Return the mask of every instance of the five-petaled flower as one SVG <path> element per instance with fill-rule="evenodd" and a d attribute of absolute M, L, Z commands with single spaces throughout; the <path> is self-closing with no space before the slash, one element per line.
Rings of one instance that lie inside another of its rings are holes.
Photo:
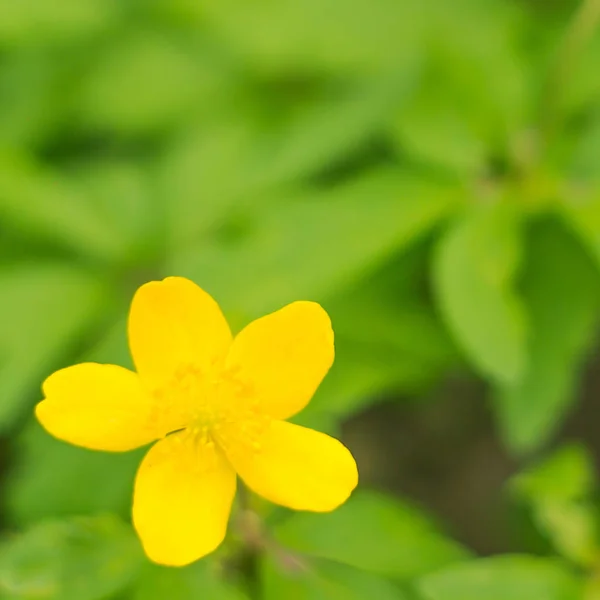
<path fill-rule="evenodd" d="M 284 421 L 306 406 L 334 360 L 333 334 L 328 314 L 315 302 L 295 302 L 246 326 L 234 339 L 217 303 L 191 280 L 171 276 L 163 281 L 144 284 L 135 294 L 129 315 L 128 330 L 130 348 L 137 373 L 118 366 L 83 363 L 54 372 L 43 384 L 45 399 L 36 406 L 37 417 L 48 432 L 61 439 L 93 450 L 126 451 L 154 442 L 141 464 L 136 478 L 133 502 L 133 523 L 151 561 L 174 566 L 187 564 L 213 551 L 223 541 L 236 488 L 236 472 L 250 489 L 272 502 L 294 509 L 322 512 L 333 510 L 347 499 L 359 481 L 355 461 L 346 447 L 330 436 Z"/>

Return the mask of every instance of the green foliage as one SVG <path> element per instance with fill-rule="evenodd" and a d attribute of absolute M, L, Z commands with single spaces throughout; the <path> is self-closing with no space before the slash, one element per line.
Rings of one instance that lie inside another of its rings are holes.
<path fill-rule="evenodd" d="M 535 598 L 543 598 L 549 600 L 576 600 L 581 598 L 582 591 L 581 584 L 573 573 L 566 566 L 555 560 L 515 555 L 483 559 L 453 567 L 428 576 L 422 579 L 419 586 L 426 600 L 477 600 L 484 598 L 491 600 L 525 600 Z"/>
<path fill-rule="evenodd" d="M 598 518 L 596 507 L 593 500 L 595 486 L 593 465 L 590 457 L 582 446 L 567 446 L 558 451 L 541 464 L 518 476 L 513 483 L 515 495 L 529 504 L 541 530 L 550 537 L 559 552 L 569 559 L 586 567 L 592 567 L 600 554 Z"/>
<path fill-rule="evenodd" d="M 275 528 L 275 535 L 280 542 L 296 551 L 335 561 L 378 574 L 399 579 L 409 579 L 448 564 L 463 560 L 469 555 L 459 544 L 441 534 L 430 520 L 418 510 L 412 506 L 373 492 L 358 492 L 344 505 L 329 515 L 296 514 Z"/>
<path fill-rule="evenodd" d="M 485 374 L 500 382 L 511 382 L 518 379 L 525 365 L 525 326 L 522 308 L 514 290 L 514 280 L 521 254 L 519 216 L 515 207 L 498 202 L 473 213 L 453 227 L 442 238 L 434 268 L 434 280 L 442 311 L 451 329 L 473 362 Z"/>
<path fill-rule="evenodd" d="M 500 425 L 507 443 L 516 451 L 529 451 L 548 438 L 574 398 L 576 379 L 582 360 L 592 345 L 600 297 L 599 281 L 593 264 L 578 244 L 556 224 L 546 223 L 531 232 L 528 259 L 523 276 L 523 296 L 530 322 L 529 350 L 530 358 L 529 365 L 518 382 L 500 387 L 495 399 Z"/>
<path fill-rule="evenodd" d="M 110 516 L 100 516 L 93 518 L 77 518 L 69 520 L 44 522 L 17 536 L 4 542 L 0 549 L 0 589 L 3 598 L 14 600 L 33 598 L 53 600 L 101 600 L 124 588 L 134 577 L 143 559 L 140 547 L 130 528 Z"/>
<path fill-rule="evenodd" d="M 263 600 L 274 600 L 284 597 L 293 600 L 360 600 L 371 596 L 385 600 L 407 600 L 408 597 L 390 582 L 367 573 L 333 562 L 297 559 L 291 555 L 275 560 L 265 560 L 262 569 Z"/>
<path fill-rule="evenodd" d="M 0 0 L 0 597 L 9 600 L 295 599 L 472 600 L 598 600 L 600 555 L 597 485 L 592 459 L 598 434 L 594 378 L 583 378 L 585 368 L 595 372 L 600 296 L 600 14 L 596 0 L 452 0 L 255 0 Z M 225 545 L 213 556 L 181 570 L 149 565 L 129 524 L 133 481 L 144 450 L 109 455 L 72 447 L 48 436 L 32 419 L 32 408 L 41 397 L 41 383 L 52 371 L 84 360 L 132 366 L 126 340 L 126 312 L 133 292 L 141 283 L 169 275 L 189 276 L 218 299 L 235 331 L 256 317 L 297 299 L 319 300 L 331 316 L 336 336 L 336 362 L 309 406 L 293 420 L 342 436 L 358 457 L 362 489 L 333 514 L 290 513 L 262 505 L 260 535 L 249 540 L 234 515 Z M 452 518 L 497 493 L 496 468 L 487 451 L 498 447 L 521 461 L 509 481 L 502 511 L 522 514 L 529 527 L 496 540 L 471 531 L 495 521 L 496 514 L 439 525 L 427 515 L 429 504 Z M 496 441 L 478 416 L 455 401 L 464 389 L 492 411 Z M 580 411 L 579 396 L 587 397 L 591 417 L 574 419 L 567 429 L 577 443 L 562 446 L 567 416 Z M 502 547 L 512 551 L 480 559 L 470 543 L 487 550 Z M 473 481 L 468 473 L 481 461 L 486 471 Z M 404 493 L 368 491 L 370 485 Z M 457 431 L 447 417 L 456 410 Z M 424 511 L 408 497 L 423 498 Z M 408 420 L 400 433 L 396 417 Z"/>

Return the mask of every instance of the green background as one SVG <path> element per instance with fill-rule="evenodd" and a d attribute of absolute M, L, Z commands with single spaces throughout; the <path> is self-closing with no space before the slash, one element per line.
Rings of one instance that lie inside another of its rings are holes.
<path fill-rule="evenodd" d="M 600 302 L 600 1 L 555 0 L 0 0 L 0 589 L 0 598 L 12 600 L 184 600 L 196 598 L 281 600 L 600 600 L 600 544 L 595 457 L 600 456 L 600 363 L 598 357 Z M 131 295 L 141 283 L 169 275 L 188 276 L 216 297 L 236 331 L 251 320 L 297 299 L 317 300 L 330 312 L 336 334 L 337 363 L 298 422 L 341 436 L 358 458 L 361 487 L 345 506 L 328 515 L 292 513 L 252 498 L 252 511 L 233 518 L 227 542 L 214 555 L 184 569 L 160 568 L 145 560 L 129 523 L 133 477 L 143 451 L 111 456 L 68 446 L 46 435 L 31 417 L 44 378 L 58 368 L 86 360 L 130 365 L 124 324 Z M 264 543 L 251 544 L 257 526 Z"/>

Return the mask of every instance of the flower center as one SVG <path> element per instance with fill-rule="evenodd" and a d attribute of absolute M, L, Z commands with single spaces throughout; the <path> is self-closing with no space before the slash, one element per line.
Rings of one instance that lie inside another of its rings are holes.
<path fill-rule="evenodd" d="M 233 446 L 242 446 L 248 451 L 259 451 L 260 441 L 268 419 L 260 415 L 258 402 L 253 393 L 253 386 L 241 377 L 239 368 L 224 369 L 220 364 L 211 365 L 210 369 L 203 369 L 193 364 L 185 364 L 180 366 L 168 384 L 155 392 L 156 420 L 166 424 L 170 432 L 185 428 L 195 439 L 203 444 L 217 443 L 224 451 Z"/>

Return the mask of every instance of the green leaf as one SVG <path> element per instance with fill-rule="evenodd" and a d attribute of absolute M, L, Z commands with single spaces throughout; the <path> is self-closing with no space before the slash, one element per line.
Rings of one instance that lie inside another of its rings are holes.
<path fill-rule="evenodd" d="M 578 371 L 593 342 L 600 298 L 600 287 L 596 271 L 589 257 L 571 236 L 557 223 L 550 221 L 535 226 L 529 241 L 528 259 L 523 272 L 523 295 L 525 307 L 530 320 L 529 349 L 530 362 L 519 381 L 499 388 L 494 399 L 502 435 L 509 448 L 515 452 L 533 451 L 549 438 L 574 400 Z"/>
<path fill-rule="evenodd" d="M 139 161 L 137 162 L 114 158 L 79 163 L 69 170 L 73 186 L 92 201 L 101 219 L 108 223 L 118 239 L 123 240 L 122 259 L 127 259 L 139 263 L 149 255 L 153 258 L 162 246 L 162 232 L 159 225 L 160 212 L 152 192 L 152 183 L 146 165 Z"/>
<path fill-rule="evenodd" d="M 597 268 L 600 268 L 600 182 L 582 186 L 578 191 L 572 190 L 561 205 L 560 214 L 565 224 L 582 243 L 588 251 L 596 263 Z"/>
<path fill-rule="evenodd" d="M 81 124 L 92 131 L 99 130 L 125 136 L 153 133 L 175 124 L 193 112 L 217 104 L 225 83 L 223 77 L 224 69 L 211 64 L 207 48 L 196 56 L 180 39 L 170 36 L 168 31 L 139 30 L 132 28 L 98 55 L 98 61 L 88 71 L 76 102 Z"/>
<path fill-rule="evenodd" d="M 0 594 L 7 600 L 100 600 L 112 595 L 128 586 L 136 575 L 143 561 L 141 549 L 130 527 L 111 516 L 100 516 L 92 518 L 78 518 L 62 521 L 51 521 L 38 524 L 24 533 L 3 541 L 0 547 Z"/>
<path fill-rule="evenodd" d="M 0 330 L 0 430 L 7 430 L 28 406 L 29 394 L 38 389 L 42 378 L 56 364 L 57 360 L 95 321 L 110 302 L 106 287 L 86 272 L 57 263 L 6 268 L 0 272 L 0 312 L 5 315 Z"/>
<path fill-rule="evenodd" d="M 125 518 L 130 515 L 135 474 L 146 450 L 142 449 L 131 452 L 117 454 L 92 451 L 67 444 L 50 436 L 36 421 L 31 421 L 16 441 L 19 461 L 9 475 L 5 484 L 7 512 L 10 520 L 20 526 L 33 524 L 42 519 L 74 515 L 89 515 L 104 511 L 117 513 Z"/>
<path fill-rule="evenodd" d="M 331 514 L 297 513 L 275 528 L 276 538 L 285 546 L 292 550 L 339 562 L 380 575 L 401 579 L 408 579 L 430 572 L 443 566 L 464 560 L 468 553 L 457 543 L 445 537 L 425 515 L 411 505 L 374 492 L 359 491 L 344 505 Z"/>
<path fill-rule="evenodd" d="M 391 583 L 368 573 L 344 565 L 322 560 L 310 560 L 288 554 L 282 549 L 272 558 L 263 558 L 261 572 L 262 600 L 279 600 L 283 597 L 287 600 L 363 600 L 370 597 L 380 600 L 408 600 L 407 596 L 398 588 Z"/>
<path fill-rule="evenodd" d="M 355 75 L 394 67 L 399 72 L 411 70 L 420 57 L 421 35 L 423 16 L 419 3 L 407 0 L 400 3 L 393 0 L 355 0 L 350 11 L 343 0 L 306 0 L 300 4 L 291 0 L 283 0 L 275 4 L 267 2 L 256 3 L 251 6 L 242 0 L 212 0 L 203 4 L 203 17 L 209 21 L 216 32 L 247 61 L 263 72 L 328 72 Z"/>
<path fill-rule="evenodd" d="M 487 149 L 485 143 L 470 123 L 463 118 L 462 112 L 468 110 L 466 106 L 449 103 L 446 96 L 426 90 L 414 98 L 409 106 L 401 109 L 391 124 L 391 135 L 400 152 L 408 151 L 413 158 L 452 170 L 462 174 L 473 176 L 482 171 L 485 165 Z"/>
<path fill-rule="evenodd" d="M 583 498 L 591 494 L 594 487 L 595 477 L 595 469 L 592 458 L 583 446 L 579 444 L 569 444 L 552 453 L 549 457 L 515 477 L 512 482 L 515 493 L 531 502 L 546 501 L 566 502 Z"/>
<path fill-rule="evenodd" d="M 35 146 L 55 132 L 68 109 L 63 101 L 64 87 L 69 82 L 67 60 L 58 61 L 56 56 L 44 49 L 36 52 L 16 52 L 6 55 L 0 70 L 0 90 L 2 97 L 0 116 L 0 144 L 4 147 L 19 148 Z M 0 8 L 0 21 L 2 20 L 1 11 L 8 4 L 4 2 Z"/>
<path fill-rule="evenodd" d="M 514 288 L 515 273 L 519 265 L 521 251 L 520 216 L 515 207 L 505 201 L 498 201 L 488 206 L 477 207 L 461 221 L 456 223 L 442 238 L 435 258 L 433 278 L 441 310 L 449 328 L 476 368 L 485 375 L 501 382 L 515 381 L 524 369 L 526 360 L 525 337 L 525 325 L 520 303 Z"/>
<path fill-rule="evenodd" d="M 181 247 L 247 205 L 256 207 L 266 190 L 313 175 L 330 167 L 361 146 L 364 141 L 380 129 L 392 105 L 407 87 L 406 74 L 401 78 L 385 75 L 349 88 L 322 90 L 315 98 L 286 111 L 275 119 L 270 115 L 268 124 L 245 114 L 225 115 L 225 119 L 189 130 L 168 148 L 161 165 L 160 178 L 161 193 L 166 199 L 167 218 L 173 245 Z"/>
<path fill-rule="evenodd" d="M 398 261 L 393 261 L 373 278 L 362 278 L 357 286 L 350 288 L 323 304 L 332 319 L 336 340 L 336 361 L 308 407 L 297 417 L 299 422 L 309 422 L 318 415 L 328 414 L 337 418 L 348 417 L 391 390 L 412 394 L 420 394 L 433 385 L 459 362 L 458 353 L 445 329 L 430 307 L 424 306 L 420 291 L 423 263 L 419 262 L 413 276 L 406 255 Z M 406 290 L 397 289 L 398 280 L 407 286 Z"/>
<path fill-rule="evenodd" d="M 111 0 L 61 0 L 51 5 L 43 0 L 31 0 L 26 3 L 14 2 L 0 2 L 0 42 L 16 45 L 50 43 L 68 40 L 81 42 L 106 30 L 113 22 L 117 14 L 119 4 Z"/>
<path fill-rule="evenodd" d="M 452 5 L 435 2 L 435 10 L 428 9 L 429 33 L 435 41 L 429 47 L 432 62 L 425 74 L 425 95 L 441 96 L 447 101 L 431 114 L 433 121 L 448 121 L 448 113 L 455 115 L 462 124 L 461 133 L 471 152 L 478 151 L 471 136 L 475 134 L 489 148 L 506 152 L 514 136 L 526 128 L 537 107 L 536 87 L 530 83 L 536 73 L 522 53 L 522 39 L 525 34 L 524 25 L 529 23 L 524 6 L 517 4 L 493 2 L 493 11 L 491 4 L 475 0 L 456 0 Z M 463 19 L 466 13 L 470 19 Z"/>
<path fill-rule="evenodd" d="M 117 260 L 123 251 L 124 241 L 97 210 L 93 202 L 58 174 L 42 167 L 22 157 L 0 155 L 0 216 L 5 223 L 34 237 L 57 242 L 82 254 L 96 259 L 109 260 Z"/>
<path fill-rule="evenodd" d="M 478 560 L 453 566 L 423 578 L 417 584 L 425 600 L 530 600 L 536 599 L 553 600 L 580 600 L 582 592 L 582 582 L 559 561 L 528 556 L 502 556 Z"/>
<path fill-rule="evenodd" d="M 599 527 L 597 512 L 591 495 L 594 487 L 595 473 L 592 459 L 581 445 L 568 445 L 557 451 L 544 461 L 514 478 L 512 482 L 512 488 L 516 496 L 522 499 L 532 507 L 534 517 L 541 530 L 548 535 L 559 552 L 567 558 L 585 567 L 592 567 L 600 554 L 598 535 Z"/>
<path fill-rule="evenodd" d="M 244 316 L 240 321 L 254 317 L 301 297 L 318 300 L 348 284 L 395 252 L 405 249 L 457 206 L 462 191 L 452 186 L 423 182 L 405 173 L 386 170 L 372 173 L 331 189 L 306 190 L 267 209 L 256 209 L 239 239 L 207 241 L 173 258 L 167 265 L 168 272 L 187 276 L 201 284 L 215 296 L 229 314 Z"/>
<path fill-rule="evenodd" d="M 224 579 L 224 573 L 220 573 L 216 564 L 205 559 L 188 567 L 175 569 L 149 564 L 143 572 L 133 591 L 132 600 L 189 600 L 193 598 L 204 598 L 212 600 L 243 600 L 247 598 L 246 594 L 230 582 Z"/>

